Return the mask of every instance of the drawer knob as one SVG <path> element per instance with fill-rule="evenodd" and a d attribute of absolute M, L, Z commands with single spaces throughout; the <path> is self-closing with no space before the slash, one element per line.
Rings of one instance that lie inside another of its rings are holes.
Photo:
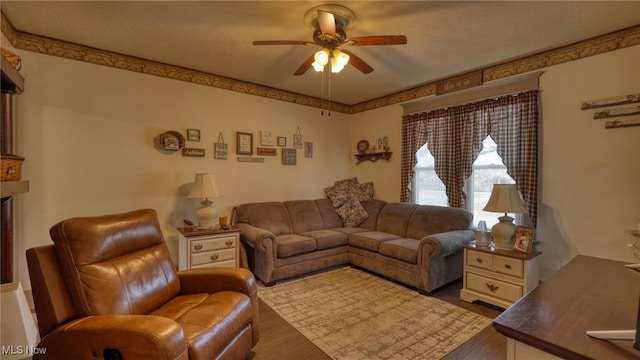
<path fill-rule="evenodd" d="M 494 293 L 497 291 L 498 291 L 499 287 L 495 285 L 487 283 L 486 285 L 489 290 Z"/>
<path fill-rule="evenodd" d="M 229 247 L 233 245 L 234 241 L 230 239 L 226 241 L 226 245 Z"/>
<path fill-rule="evenodd" d="M 216 260 L 219 258 L 219 253 L 218 255 L 217 253 L 212 255 L 211 254 L 210 259 L 215 261 Z"/>
<path fill-rule="evenodd" d="M 203 247 L 203 245 L 201 244 L 195 244 L 194 247 L 195 250 L 201 250 Z"/>
<path fill-rule="evenodd" d="M 481 264 L 483 262 L 481 258 L 476 258 L 476 262 L 477 262 Z"/>
<path fill-rule="evenodd" d="M 505 264 L 504 267 L 509 270 L 511 270 L 512 266 L 509 264 Z"/>

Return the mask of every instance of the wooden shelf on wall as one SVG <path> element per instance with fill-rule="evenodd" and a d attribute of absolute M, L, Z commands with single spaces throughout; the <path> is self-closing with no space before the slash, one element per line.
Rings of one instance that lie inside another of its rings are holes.
<path fill-rule="evenodd" d="M 357 154 L 353 155 L 355 156 L 357 160 L 357 164 L 358 164 L 364 161 L 368 161 L 375 162 L 378 160 L 387 160 L 387 161 L 391 159 L 392 152 L 372 152 L 370 153 Z"/>
<path fill-rule="evenodd" d="M 23 180 L 18 181 L 2 181 L 0 184 L 0 190 L 2 199 L 8 197 L 12 197 L 19 194 L 29 192 L 29 181 Z"/>
<path fill-rule="evenodd" d="M 1 77 L 2 81 L 1 82 L 2 92 L 17 93 L 22 93 L 24 90 L 24 79 L 21 75 L 11 64 L 4 56 L 0 56 L 1 60 Z"/>

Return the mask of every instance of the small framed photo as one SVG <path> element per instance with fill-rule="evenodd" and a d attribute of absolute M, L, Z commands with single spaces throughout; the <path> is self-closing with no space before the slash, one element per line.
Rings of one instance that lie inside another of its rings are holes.
<path fill-rule="evenodd" d="M 280 136 L 278 136 L 277 139 L 277 145 L 280 147 L 286 147 L 286 137 Z"/>
<path fill-rule="evenodd" d="M 198 129 L 187 129 L 187 140 L 192 141 L 200 141 L 200 130 Z"/>
<path fill-rule="evenodd" d="M 273 146 L 275 141 L 273 134 L 271 131 L 261 131 L 260 144 L 262 146 Z"/>
<path fill-rule="evenodd" d="M 236 153 L 240 155 L 253 155 L 253 134 L 241 132 L 237 132 L 236 137 Z"/>
<path fill-rule="evenodd" d="M 282 165 L 296 165 L 297 152 L 296 149 L 295 149 L 286 148 L 282 149 Z"/>
<path fill-rule="evenodd" d="M 199 148 L 183 148 L 182 154 L 183 156 L 192 157 L 204 157 L 205 155 L 205 149 Z"/>
<path fill-rule="evenodd" d="M 313 143 L 311 142 L 304 142 L 304 157 L 307 158 L 312 158 L 313 156 Z"/>
<path fill-rule="evenodd" d="M 522 252 L 529 253 L 532 251 L 533 243 L 533 235 L 534 229 L 530 227 L 520 226 L 516 226 L 515 237 L 514 250 Z"/>

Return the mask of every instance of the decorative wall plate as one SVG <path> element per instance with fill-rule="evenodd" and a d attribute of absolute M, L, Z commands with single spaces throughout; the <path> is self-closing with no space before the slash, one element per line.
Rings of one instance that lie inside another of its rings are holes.
<path fill-rule="evenodd" d="M 180 133 L 176 131 L 169 131 L 162 133 L 159 137 L 159 142 L 161 147 L 166 150 L 175 151 L 182 149 L 185 145 L 185 140 L 184 136 Z"/>
<path fill-rule="evenodd" d="M 358 153 L 363 154 L 369 149 L 369 142 L 366 140 L 360 140 L 357 144 L 357 149 Z"/>

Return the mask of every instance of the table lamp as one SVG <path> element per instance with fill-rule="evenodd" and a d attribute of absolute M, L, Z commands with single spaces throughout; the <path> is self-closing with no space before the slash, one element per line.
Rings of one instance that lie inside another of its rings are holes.
<path fill-rule="evenodd" d="M 213 203 L 209 198 L 218 197 L 220 196 L 214 178 L 213 174 L 200 173 L 195 175 L 195 180 L 192 188 L 188 196 L 190 198 L 201 198 L 205 199 L 199 204 L 203 205 L 196 211 L 196 216 L 199 228 L 207 229 L 211 228 L 215 228 L 218 223 L 218 212 Z"/>
<path fill-rule="evenodd" d="M 499 222 L 492 227 L 492 235 L 494 242 L 496 248 L 503 249 L 512 249 L 514 244 L 514 236 L 516 227 L 513 222 L 514 218 L 507 215 L 507 213 L 527 213 L 526 209 L 515 184 L 494 184 L 490 198 L 483 211 L 504 213 L 504 216 L 499 217 Z"/>

